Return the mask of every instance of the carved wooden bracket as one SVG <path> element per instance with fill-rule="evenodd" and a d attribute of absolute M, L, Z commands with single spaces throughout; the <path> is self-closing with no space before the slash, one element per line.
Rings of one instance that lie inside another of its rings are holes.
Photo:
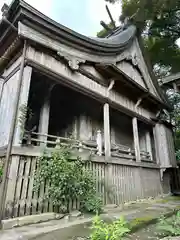
<path fill-rule="evenodd" d="M 134 66 L 139 66 L 137 67 L 141 68 L 140 59 L 136 53 L 133 54 L 133 53 L 126 51 L 124 51 L 120 56 L 119 58 L 118 56 L 117 63 L 122 61 L 125 60 L 130 60 Z"/>
<path fill-rule="evenodd" d="M 84 59 L 80 58 L 77 56 L 72 55 L 63 50 L 59 50 L 57 53 L 58 55 L 62 57 L 66 60 L 67 60 L 68 64 L 69 67 L 73 70 L 77 70 L 79 69 L 79 65 L 80 63 L 84 63 L 87 61 Z"/>

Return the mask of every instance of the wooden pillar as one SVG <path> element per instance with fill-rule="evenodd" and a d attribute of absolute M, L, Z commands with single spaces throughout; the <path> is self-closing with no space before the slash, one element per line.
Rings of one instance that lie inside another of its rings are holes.
<path fill-rule="evenodd" d="M 137 119 L 135 116 L 132 120 L 133 130 L 134 146 L 135 150 L 135 154 L 136 160 L 137 162 L 141 162 L 140 151 L 139 137 L 138 130 L 138 126 Z"/>
<path fill-rule="evenodd" d="M 48 134 L 49 121 L 50 109 L 50 96 L 48 96 L 45 100 L 41 108 L 40 114 L 40 118 L 38 132 L 44 134 Z M 39 140 L 43 141 L 44 142 L 48 141 L 47 140 L 47 136 L 39 136 Z M 39 144 L 42 146 L 43 145 L 47 145 L 44 143 Z"/>
<path fill-rule="evenodd" d="M 111 154 L 111 149 L 110 134 L 110 120 L 109 105 L 110 104 L 106 103 L 104 105 L 104 141 L 105 155 L 105 159 L 108 160 L 110 158 Z"/>
<path fill-rule="evenodd" d="M 155 160 L 153 160 L 157 163 L 155 164 L 160 164 L 159 148 L 159 143 L 158 138 L 159 140 L 158 136 L 159 136 L 157 129 L 158 128 L 156 123 L 156 126 L 153 127 L 153 136 L 154 140 L 155 154 Z"/>
<path fill-rule="evenodd" d="M 150 159 L 151 160 L 153 160 L 152 150 L 151 137 L 150 133 L 151 132 L 147 131 L 145 137 L 146 135 L 146 149 L 148 153 L 149 151 Z"/>

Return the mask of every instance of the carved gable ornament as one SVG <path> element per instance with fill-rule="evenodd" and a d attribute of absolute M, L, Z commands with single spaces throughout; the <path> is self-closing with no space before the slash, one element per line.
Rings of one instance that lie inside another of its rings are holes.
<path fill-rule="evenodd" d="M 68 65 L 71 69 L 72 70 L 76 71 L 77 70 L 79 69 L 79 64 L 81 63 L 85 63 L 86 61 L 86 60 L 74 55 L 72 55 L 65 51 L 61 49 L 59 50 L 58 50 L 57 54 L 62 57 L 67 61 Z"/>
<path fill-rule="evenodd" d="M 123 60 L 127 60 L 131 61 L 134 66 L 138 66 L 140 70 L 141 66 L 140 61 L 140 59 L 136 53 L 132 53 L 128 51 L 123 52 L 119 57 L 118 56 L 117 63 L 123 61 Z"/>
<path fill-rule="evenodd" d="M 126 59 L 126 60 L 130 60 L 134 66 L 138 66 L 138 68 L 140 64 L 139 63 L 140 60 L 136 54 L 131 55 L 131 54 L 127 56 Z"/>

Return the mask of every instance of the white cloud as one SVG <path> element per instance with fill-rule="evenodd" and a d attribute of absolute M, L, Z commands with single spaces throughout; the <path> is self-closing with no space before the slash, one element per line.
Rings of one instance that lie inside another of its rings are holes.
<path fill-rule="evenodd" d="M 102 20 L 109 24 L 110 20 L 108 14 L 105 7 L 106 3 L 108 5 L 114 19 L 114 20 L 118 22 L 118 19 L 121 13 L 121 7 L 120 2 L 115 4 L 108 4 L 103 0 L 81 0 L 77 1 L 76 5 L 73 5 L 73 0 L 69 1 L 70 7 L 69 5 L 67 16 L 64 14 L 65 10 L 64 7 L 68 4 L 65 4 L 64 0 L 26 0 L 27 4 L 28 3 L 38 10 L 51 18 L 61 22 L 62 23 L 75 30 L 88 35 L 92 35 L 96 36 L 97 32 L 102 29 L 100 22 Z M 0 9 L 4 3 L 10 4 L 13 0 L 0 0 Z M 86 1 L 83 4 L 84 8 L 84 12 L 82 12 L 82 1 Z M 61 16 L 63 16 L 63 21 L 61 21 Z M 75 24 L 74 19 L 78 19 Z M 74 8 L 78 8 L 75 11 Z M 1 19 L 1 12 L 0 17 Z M 72 5 L 71 2 L 72 1 Z"/>

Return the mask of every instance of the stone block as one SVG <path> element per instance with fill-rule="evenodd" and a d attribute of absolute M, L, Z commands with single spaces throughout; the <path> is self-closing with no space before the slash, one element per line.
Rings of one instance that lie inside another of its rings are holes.
<path fill-rule="evenodd" d="M 61 219 L 65 217 L 65 214 L 56 214 L 55 218 L 57 219 Z"/>
<path fill-rule="evenodd" d="M 9 229 L 20 226 L 28 225 L 37 223 L 41 222 L 45 222 L 51 220 L 56 219 L 56 215 L 58 214 L 51 212 L 53 213 L 45 213 L 37 215 L 33 215 L 20 217 L 11 219 L 3 220 L 2 221 L 2 229 Z"/>
<path fill-rule="evenodd" d="M 2 228 L 3 230 L 10 229 L 14 227 L 17 227 L 18 225 L 18 219 L 16 218 L 12 219 L 8 219 L 2 220 Z"/>
<path fill-rule="evenodd" d="M 71 212 L 70 213 L 70 217 L 76 218 L 81 216 L 82 213 L 80 211 L 76 210 L 75 210 Z"/>
<path fill-rule="evenodd" d="M 56 219 L 56 214 L 52 212 L 53 213 L 45 213 L 37 215 L 33 215 L 21 217 L 18 218 L 18 226 L 20 226 L 32 224 L 41 222 L 45 222 L 51 220 Z"/>

